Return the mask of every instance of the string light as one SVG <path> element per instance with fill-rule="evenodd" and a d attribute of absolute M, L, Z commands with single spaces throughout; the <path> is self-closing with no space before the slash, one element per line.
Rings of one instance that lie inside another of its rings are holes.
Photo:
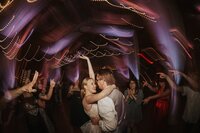
<path fill-rule="evenodd" d="M 14 59 L 14 58 L 17 54 L 19 50 L 19 47 L 17 47 L 18 45 L 17 43 L 15 48 L 13 45 L 12 49 L 13 48 L 11 52 L 11 50 L 7 53 L 6 57 L 11 60 Z"/>
<path fill-rule="evenodd" d="M 0 12 L 1 12 L 13 2 L 15 0 L 8 0 L 6 4 L 4 5 L 3 6 L 0 2 Z"/>
<path fill-rule="evenodd" d="M 32 3 L 37 2 L 37 0 L 27 0 L 28 3 Z"/>
<path fill-rule="evenodd" d="M 31 43 L 26 51 L 25 55 L 20 59 L 16 58 L 17 61 L 22 61 L 27 55 L 30 49 L 31 45 Z"/>
<path fill-rule="evenodd" d="M 133 27 L 137 27 L 138 28 L 143 29 L 144 27 L 133 24 L 127 21 L 126 19 L 122 18 L 120 19 L 122 20 Z"/>
<path fill-rule="evenodd" d="M 65 56 L 65 55 L 69 53 L 69 50 L 67 48 L 61 55 L 61 57 L 59 58 L 60 59 L 55 62 L 54 61 L 52 65 L 51 63 L 52 67 L 58 67 L 60 63 L 63 59 Z M 56 57 L 56 59 L 57 59 L 57 58 Z"/>
<path fill-rule="evenodd" d="M 99 51 L 98 50 L 95 54 L 91 52 L 90 54 L 91 54 L 96 57 L 102 57 L 106 56 L 106 53 L 104 53 Z"/>
<path fill-rule="evenodd" d="M 200 38 L 194 38 L 195 42 L 196 40 L 200 42 Z"/>
<path fill-rule="evenodd" d="M 92 51 L 91 53 L 91 50 L 87 50 L 86 48 L 83 49 L 87 51 L 85 52 L 87 52 L 95 57 L 99 57 L 110 56 L 124 54 L 122 55 L 130 54 L 134 52 L 134 50 L 128 52 L 124 52 L 123 50 L 123 52 L 119 52 L 117 53 L 111 52 L 107 50 L 104 50 L 105 53 L 98 51 Z M 82 48 L 83 48 L 83 47 L 82 46 Z"/>
<path fill-rule="evenodd" d="M 143 55 L 145 54 L 139 53 L 138 52 L 138 56 L 139 56 L 146 60 L 149 64 L 153 64 L 153 62 L 145 56 Z"/>
<path fill-rule="evenodd" d="M 141 51 L 144 52 L 151 57 L 154 61 L 161 60 L 165 60 L 161 55 L 152 48 L 150 47 L 146 48 Z M 149 53 L 151 52 L 155 55 L 157 56 L 153 56 Z"/>
<path fill-rule="evenodd" d="M 20 42 L 19 36 L 17 39 L 11 49 L 7 52 L 5 52 L 3 51 L 7 58 L 11 60 L 12 59 L 16 56 L 21 46 L 24 45 L 31 35 L 34 30 L 35 29 L 32 29 L 28 36 L 23 43 L 19 43 L 18 44 L 18 39 L 19 41 Z"/>
<path fill-rule="evenodd" d="M 143 76 L 141 72 L 140 71 L 140 76 L 145 80 L 143 81 L 147 81 L 145 77 Z"/>
<path fill-rule="evenodd" d="M 7 58 L 11 60 L 14 59 L 18 52 L 22 45 L 23 46 L 24 45 L 31 35 L 33 33 L 34 29 L 32 29 L 30 33 L 28 35 L 25 40 L 23 40 L 18 39 L 14 44 L 10 50 L 9 52 L 4 52 Z M 19 42 L 23 41 L 23 43 L 18 43 L 17 41 L 19 40 Z M 29 61 L 28 58 L 27 60 Z M 36 53 L 35 54 L 36 56 Z"/>
<path fill-rule="evenodd" d="M 145 74 L 149 81 L 152 82 L 152 81 L 148 74 L 144 71 Z"/>
<path fill-rule="evenodd" d="M 107 50 L 103 50 L 108 54 L 105 55 L 113 56 L 114 54 L 115 53 L 111 53 L 111 52 Z"/>
<path fill-rule="evenodd" d="M 1 43 L 5 41 L 8 37 L 8 35 L 9 37 L 11 33 L 12 33 L 15 26 L 14 25 L 8 34 L 4 39 L 0 40 Z"/>
<path fill-rule="evenodd" d="M 133 46 L 134 44 L 132 42 L 128 41 L 128 43 L 123 42 L 119 40 L 120 41 L 116 41 L 121 45 L 128 46 Z"/>
<path fill-rule="evenodd" d="M 90 41 L 92 44 L 98 47 L 101 47 L 109 45 L 108 44 L 107 42 L 104 44 L 96 44 L 95 42 L 91 41 Z"/>
<path fill-rule="evenodd" d="M 11 60 L 15 57 L 12 56 L 15 56 L 17 53 L 18 51 L 19 50 L 15 48 L 14 51 L 10 52 L 7 56 L 6 54 L 6 57 Z"/>
<path fill-rule="evenodd" d="M 142 12 L 132 7 L 128 7 L 120 3 L 121 4 L 117 5 L 111 3 L 107 0 L 92 0 L 90 1 L 97 2 L 105 2 L 111 6 L 117 8 L 129 10 L 135 13 L 144 18 L 153 22 L 157 22 L 155 18 L 155 17 L 148 15 L 144 12 Z"/>
<path fill-rule="evenodd" d="M 77 58 L 78 57 L 79 57 L 82 52 L 78 51 L 77 52 L 75 55 L 71 55 L 65 56 L 65 58 L 61 61 L 62 62 L 57 65 L 56 66 L 56 67 L 60 67 L 75 61 Z M 85 52 L 84 52 L 84 54 L 89 54 Z"/>
<path fill-rule="evenodd" d="M 104 35 L 103 34 L 99 34 L 100 36 L 108 40 L 114 41 L 118 41 L 120 39 L 118 38 L 108 38 Z"/>
<path fill-rule="evenodd" d="M 186 56 L 187 54 L 189 58 L 192 59 L 192 57 L 189 52 L 189 49 L 192 49 L 193 47 L 183 34 L 177 29 L 175 28 L 171 29 L 170 30 L 171 35 L 172 33 L 172 38 L 181 46 L 186 54 Z"/>
<path fill-rule="evenodd" d="M 61 59 L 55 57 L 57 56 L 58 53 L 56 53 L 56 55 L 55 55 L 48 59 L 49 58 L 45 58 L 46 61 L 59 60 Z"/>
<path fill-rule="evenodd" d="M 193 47 L 189 41 L 187 39 L 178 29 L 174 28 L 172 29 L 170 29 L 170 34 L 171 32 L 173 37 L 174 36 L 179 40 L 181 41 L 184 46 L 187 47 L 191 48 L 192 50 Z M 186 45 L 184 45 L 184 44 L 185 44 Z"/>
<path fill-rule="evenodd" d="M 48 54 L 45 52 L 43 56 L 39 59 L 37 59 L 34 57 L 33 59 L 38 62 L 39 62 L 44 59 L 47 59 L 44 57 Z M 47 49 L 48 52 L 49 48 L 49 46 Z M 39 45 L 38 47 L 40 47 Z"/>
<path fill-rule="evenodd" d="M 12 16 L 12 17 L 6 25 L 2 28 L 0 28 L 0 31 L 2 31 L 6 29 L 14 19 L 15 17 L 15 15 Z"/>
<path fill-rule="evenodd" d="M 192 57 L 187 50 L 183 45 L 178 38 L 174 37 L 173 38 L 179 45 L 180 43 L 180 45 L 183 49 L 190 59 L 192 59 Z"/>
<path fill-rule="evenodd" d="M 127 44 L 121 41 L 120 40 L 119 38 L 113 39 L 114 38 L 111 39 L 102 34 L 100 34 L 100 36 L 107 40 L 111 42 L 117 42 L 121 44 L 119 45 L 129 46 L 133 46 L 134 45 L 131 41 L 130 44 Z"/>
<path fill-rule="evenodd" d="M 96 46 L 96 48 L 94 49 L 89 50 L 84 47 L 82 48 L 85 49 L 87 50 L 85 51 L 92 51 L 90 52 L 98 50 L 100 46 L 96 45 L 94 42 L 90 41 L 92 44 Z"/>
<path fill-rule="evenodd" d="M 10 49 L 8 52 L 3 51 L 4 54 L 7 55 L 13 50 L 15 45 L 17 45 L 16 41 L 18 40 L 16 40 L 14 44 Z"/>
<path fill-rule="evenodd" d="M 122 53 L 118 52 L 117 53 L 115 52 L 111 52 L 107 50 L 101 51 L 103 52 L 99 51 L 89 50 L 88 49 L 84 47 L 80 47 L 85 51 L 82 52 L 78 51 L 75 55 L 71 55 L 65 56 L 63 60 L 59 63 L 55 65 L 53 65 L 53 67 L 58 68 L 70 63 L 75 61 L 80 54 L 83 53 L 88 56 L 89 54 L 90 58 L 96 57 L 97 58 L 106 57 L 111 56 L 109 57 L 114 56 L 116 56 L 130 54 L 134 52 L 135 51 L 126 52 Z"/>
<path fill-rule="evenodd" d="M 11 40 L 9 44 L 5 47 L 4 47 L 0 45 L 1 48 L 5 50 L 6 49 L 11 45 L 13 41 L 17 34 L 17 31 L 14 36 Z M 19 35 L 17 39 L 18 41 L 19 37 Z"/>
<path fill-rule="evenodd" d="M 34 30 L 33 28 L 31 31 L 23 42 L 24 43 L 17 43 L 19 47 L 23 46 L 30 37 Z M 20 40 L 20 39 L 19 38 L 19 40 Z"/>
<path fill-rule="evenodd" d="M 82 47 L 83 49 L 89 52 L 97 50 L 99 48 L 92 50 L 90 50 L 84 47 Z"/>

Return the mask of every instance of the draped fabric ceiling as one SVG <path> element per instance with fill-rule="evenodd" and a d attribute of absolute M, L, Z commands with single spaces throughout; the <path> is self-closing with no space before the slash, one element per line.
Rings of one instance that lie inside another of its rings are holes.
<path fill-rule="evenodd" d="M 0 4 L 0 27 L 1 67 L 1 80 L 3 88 L 9 88 L 14 86 L 14 82 L 22 77 L 24 70 L 32 69 L 30 71 L 38 70 L 45 76 L 51 76 L 50 72 L 54 73 L 52 77 L 58 79 L 63 77 L 62 72 L 65 71 L 65 75 L 72 80 L 82 71 L 87 70 L 87 65 L 77 57 L 83 54 L 91 58 L 95 70 L 104 66 L 109 66 L 111 69 L 116 70 L 127 78 L 129 78 L 129 71 L 134 74 L 136 78 L 140 77 L 146 79 L 150 73 L 150 69 L 157 69 L 158 64 L 165 68 L 173 68 L 183 70 L 186 63 L 190 62 L 195 55 L 193 55 L 194 47 L 198 50 L 199 40 L 200 3 L 198 1 L 174 0 L 161 1 L 157 0 L 3 0 Z M 180 54 L 177 54 L 177 49 L 180 49 Z M 11 81 L 13 85 L 6 85 Z M 180 63 L 177 66 L 176 62 Z M 71 78 L 69 75 L 73 75 Z"/>

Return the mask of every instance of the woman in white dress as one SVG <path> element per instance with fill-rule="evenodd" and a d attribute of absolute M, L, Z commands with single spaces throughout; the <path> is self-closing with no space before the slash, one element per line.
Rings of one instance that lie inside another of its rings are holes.
<path fill-rule="evenodd" d="M 89 58 L 86 56 L 80 56 L 81 59 L 83 59 L 87 60 L 88 67 L 89 73 L 89 77 L 85 78 L 82 82 L 82 88 L 83 88 L 85 93 L 82 102 L 84 109 L 87 115 L 92 119 L 100 119 L 98 114 L 98 110 L 96 102 L 101 99 L 105 97 L 111 93 L 113 89 L 113 87 L 104 90 L 99 93 L 96 93 L 96 89 L 95 78 L 94 72 Z M 89 121 L 82 126 L 81 127 L 82 132 L 85 133 L 101 133 L 101 130 L 99 126 L 97 125 L 92 124 L 92 123 L 93 122 Z"/>

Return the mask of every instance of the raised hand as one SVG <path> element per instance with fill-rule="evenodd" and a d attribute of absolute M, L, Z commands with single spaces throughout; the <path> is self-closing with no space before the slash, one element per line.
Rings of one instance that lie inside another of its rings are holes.
<path fill-rule="evenodd" d="M 100 118 L 98 117 L 93 117 L 92 116 L 91 121 L 93 125 L 98 125 L 99 123 Z"/>
<path fill-rule="evenodd" d="M 53 78 L 52 80 L 51 78 L 50 83 L 50 87 L 55 87 L 55 83 L 56 84 Z"/>
<path fill-rule="evenodd" d="M 148 104 L 151 99 L 149 98 L 151 97 L 148 97 L 143 100 L 143 104 Z"/>
<path fill-rule="evenodd" d="M 84 55 L 80 55 L 79 58 L 87 60 L 90 59 L 88 57 Z"/>
<path fill-rule="evenodd" d="M 39 74 L 36 70 L 33 78 L 31 82 L 33 85 L 35 84 L 38 78 Z"/>
<path fill-rule="evenodd" d="M 26 85 L 22 88 L 24 92 L 28 92 L 29 93 L 38 91 L 37 90 L 32 88 L 36 82 L 38 78 L 39 74 L 36 70 L 33 78 L 31 82 Z"/>
<path fill-rule="evenodd" d="M 169 72 L 173 73 L 175 75 L 181 74 L 181 72 L 177 70 L 169 70 Z"/>
<path fill-rule="evenodd" d="M 161 79 L 165 79 L 168 75 L 165 74 L 161 72 L 159 72 L 155 74 L 158 74 Z"/>
<path fill-rule="evenodd" d="M 150 84 L 146 81 L 143 81 L 143 87 L 148 86 Z"/>
<path fill-rule="evenodd" d="M 88 67 L 89 77 L 93 79 L 95 79 L 95 76 L 93 68 L 90 60 L 89 57 L 88 57 L 84 55 L 80 55 L 79 58 L 87 60 Z"/>

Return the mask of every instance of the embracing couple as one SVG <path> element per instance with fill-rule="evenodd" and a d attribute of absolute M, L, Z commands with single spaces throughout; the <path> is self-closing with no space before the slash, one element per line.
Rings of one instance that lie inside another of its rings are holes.
<path fill-rule="evenodd" d="M 123 130 L 123 126 L 125 115 L 125 102 L 123 94 L 118 89 L 115 84 L 115 79 L 112 73 L 109 69 L 105 69 L 99 70 L 100 71 L 96 74 L 96 83 L 95 84 L 95 75 L 90 61 L 88 57 L 86 56 L 80 56 L 81 60 L 82 59 L 88 60 L 87 61 L 89 72 L 89 77 L 85 78 L 82 82 L 82 89 L 84 89 L 85 94 L 82 102 L 84 109 L 86 113 L 90 118 L 91 120 L 87 122 L 82 126 L 81 127 L 82 132 L 85 133 L 98 133 L 105 132 L 122 133 L 124 129 Z M 101 91 L 100 93 L 96 93 L 96 84 L 97 83 L 98 86 Z"/>

